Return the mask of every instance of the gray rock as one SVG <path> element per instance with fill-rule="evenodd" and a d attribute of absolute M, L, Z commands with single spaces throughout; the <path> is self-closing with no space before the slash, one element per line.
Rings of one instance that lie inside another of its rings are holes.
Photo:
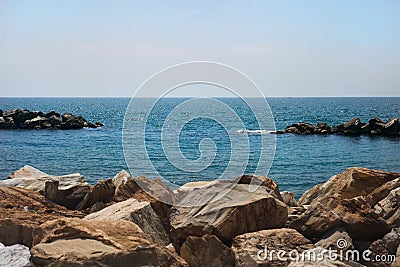
<path fill-rule="evenodd" d="M 378 202 L 374 207 L 375 212 L 381 216 L 388 224 L 390 226 L 394 228 L 396 227 L 400 227 L 400 187 L 391 191 L 387 196 L 387 197 Z"/>
<path fill-rule="evenodd" d="M 29 260 L 30 258 L 30 253 L 29 248 L 25 246 L 20 244 L 16 244 L 11 246 L 4 246 L 1 242 L 0 245 L 0 266 L 21 267 L 28 267 L 32 266 Z"/>

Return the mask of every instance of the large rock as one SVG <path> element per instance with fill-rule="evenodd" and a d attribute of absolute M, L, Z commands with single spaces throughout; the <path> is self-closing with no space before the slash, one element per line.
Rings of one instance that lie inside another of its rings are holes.
<path fill-rule="evenodd" d="M 121 202 L 119 202 L 103 209 L 97 212 L 90 214 L 84 218 L 87 220 L 125 220 L 130 221 L 137 224 L 143 231 L 147 239 L 152 242 L 164 246 L 168 245 L 170 242 L 167 234 L 164 228 L 160 219 L 151 206 L 149 201 L 140 202 L 137 200 L 132 198 Z"/>
<path fill-rule="evenodd" d="M 282 201 L 283 201 L 282 196 L 281 196 L 278 184 L 270 178 L 266 176 L 252 175 L 243 175 L 233 180 L 233 182 L 237 182 L 239 184 L 245 184 L 259 186 L 263 187 L 266 191 L 278 199 Z M 253 188 L 249 187 L 249 191 Z"/>
<path fill-rule="evenodd" d="M 376 256 L 382 257 L 382 256 L 386 257 L 387 261 L 383 262 L 373 261 L 369 261 L 367 264 L 372 267 L 380 267 L 399 266 L 400 264 L 395 258 L 400 248 L 400 228 L 395 228 L 391 232 L 387 234 L 381 239 L 374 241 L 368 249 L 373 253 L 368 257 L 375 260 Z"/>
<path fill-rule="evenodd" d="M 230 183 L 216 183 L 204 188 L 196 188 L 187 192 L 178 201 L 171 217 L 171 237 L 175 246 L 178 247 L 184 242 L 187 236 L 202 236 L 205 234 L 212 234 L 218 237 L 223 243 L 227 244 L 237 235 L 249 232 L 272 228 L 282 227 L 285 223 L 288 216 L 288 212 L 286 204 L 277 199 L 260 187 L 255 192 L 249 192 L 249 186 L 242 184 L 233 185 Z"/>
<path fill-rule="evenodd" d="M 399 177 L 383 184 L 383 185 L 379 187 L 366 196 L 366 200 L 372 205 L 370 206 L 375 206 L 378 202 L 387 197 L 389 193 L 393 190 L 397 188 L 400 188 L 400 177 Z"/>
<path fill-rule="evenodd" d="M 187 266 L 184 260 L 175 255 L 167 249 L 159 247 L 148 241 L 140 228 L 135 224 L 131 222 L 122 220 L 118 221 L 98 221 L 94 222 L 78 219 L 60 219 L 47 222 L 41 225 L 41 227 L 35 231 L 34 240 L 34 245 L 31 250 L 32 262 L 37 266 L 116 266 L 120 267 L 127 266 Z"/>
<path fill-rule="evenodd" d="M 297 230 L 308 238 L 313 239 L 319 238 L 324 234 L 330 230 L 337 227 L 343 227 L 355 241 L 371 241 L 381 237 L 390 230 L 386 222 L 375 213 L 369 205 L 363 198 L 341 199 L 335 196 L 332 197 L 326 197 L 312 203 L 308 209 L 302 215 L 290 222 L 289 227 Z"/>
<path fill-rule="evenodd" d="M 359 196 L 366 196 L 385 183 L 400 177 L 400 173 L 397 173 L 353 167 L 347 169 L 342 173 L 333 176 L 326 182 L 315 186 L 303 194 L 299 201 L 299 204 L 304 205 L 309 204 L 321 196 L 329 196 L 336 195 L 341 198 L 348 199 Z"/>
<path fill-rule="evenodd" d="M 393 190 L 389 193 L 387 197 L 377 203 L 374 208 L 375 212 L 379 215 L 387 222 L 389 226 L 393 228 L 398 227 L 400 227 L 400 187 Z"/>
<path fill-rule="evenodd" d="M 286 191 L 283 191 L 281 194 L 282 200 L 284 203 L 290 207 L 298 207 L 298 203 L 296 201 L 294 197 L 294 193 Z"/>
<path fill-rule="evenodd" d="M 180 256 L 192 267 L 198 267 L 207 266 L 211 267 L 228 266 L 235 266 L 235 258 L 233 253 L 231 249 L 222 243 L 216 236 L 212 235 L 205 235 L 201 237 L 189 236 L 186 240 L 182 245 L 180 251 Z"/>
<path fill-rule="evenodd" d="M 286 127 L 285 132 L 289 133 L 300 134 L 310 134 L 314 133 L 315 129 L 315 128 L 312 124 L 303 122 L 299 122 Z"/>
<path fill-rule="evenodd" d="M 381 133 L 384 135 L 399 135 L 400 133 L 400 119 L 398 118 L 393 118 L 389 120 L 388 120 L 384 126 L 381 130 Z"/>
<path fill-rule="evenodd" d="M 62 217 L 83 217 L 82 213 L 75 211 L 71 211 L 61 206 L 56 205 L 50 202 L 46 201 L 44 197 L 37 192 L 26 190 L 21 188 L 7 187 L 0 186 L 0 242 L 6 245 L 23 244 L 29 247 L 32 245 L 32 231 L 37 228 L 44 222 Z"/>
<path fill-rule="evenodd" d="M 0 245 L 0 266 L 21 267 L 30 267 L 31 265 L 30 260 L 29 262 L 30 257 L 30 253 L 29 248 L 23 245 L 18 244 L 10 246 L 4 246 L 1 242 Z"/>
<path fill-rule="evenodd" d="M 95 203 L 100 202 L 106 203 L 111 201 L 114 198 L 115 188 L 114 184 L 112 183 L 112 179 L 108 179 L 106 180 L 102 180 L 98 181 L 96 185 L 92 188 L 90 192 L 88 192 L 82 200 L 76 207 L 77 210 L 83 210 L 88 208 L 95 204 Z"/>
<path fill-rule="evenodd" d="M 54 181 L 50 180 L 45 182 L 45 190 L 44 194 L 45 198 L 57 204 L 61 205 L 70 209 L 76 209 L 78 205 L 83 199 L 91 190 L 91 185 L 80 185 L 76 186 L 63 190 L 59 190 L 59 181 Z"/>
<path fill-rule="evenodd" d="M 13 173 L 8 177 L 10 179 L 0 181 L 0 186 L 13 186 L 31 190 L 40 192 L 44 194 L 46 181 L 58 181 L 59 185 L 58 190 L 68 190 L 74 187 L 82 186 L 86 187 L 89 185 L 81 174 L 77 173 L 70 174 L 61 176 L 55 176 L 47 174 L 31 166 L 27 165 L 18 170 Z"/>
<path fill-rule="evenodd" d="M 335 228 L 330 231 L 323 236 L 322 237 L 315 245 L 318 247 L 322 247 L 322 248 L 345 252 L 349 250 L 353 250 L 354 248 L 353 242 L 351 237 L 349 235 L 344 228 Z"/>
<path fill-rule="evenodd" d="M 272 250 L 276 252 L 280 250 L 284 251 L 288 253 L 292 250 L 296 250 L 300 255 L 303 251 L 316 247 L 309 240 L 295 230 L 293 229 L 284 228 L 280 229 L 276 229 L 257 231 L 259 232 L 248 233 L 235 237 L 232 242 L 232 251 L 234 252 L 236 260 L 236 266 L 269 266 L 274 267 L 287 266 L 291 261 L 282 261 L 277 258 L 277 253 L 270 254 Z"/>
<path fill-rule="evenodd" d="M 354 118 L 344 123 L 333 127 L 332 130 L 335 133 L 343 134 L 348 135 L 356 136 L 360 135 L 362 131 L 361 130 L 362 124 L 360 120 L 360 118 Z"/>

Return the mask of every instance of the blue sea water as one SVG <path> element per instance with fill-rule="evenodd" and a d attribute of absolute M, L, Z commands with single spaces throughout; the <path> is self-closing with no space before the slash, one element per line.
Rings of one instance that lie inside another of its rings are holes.
<path fill-rule="evenodd" d="M 52 110 L 62 113 L 67 112 L 82 116 L 93 122 L 98 121 L 105 123 L 105 127 L 97 129 L 67 130 L 0 130 L 0 179 L 6 179 L 9 174 L 27 164 L 50 174 L 60 175 L 79 171 L 91 183 L 113 176 L 122 169 L 127 169 L 122 144 L 122 131 L 125 112 L 130 100 L 129 98 L 0 98 L 0 109 L 4 110 L 22 108 L 46 112 Z M 353 166 L 400 172 L 400 138 L 376 137 L 363 136 L 353 137 L 334 135 L 321 136 L 317 135 L 309 135 L 305 136 L 286 134 L 273 136 L 276 140 L 275 156 L 268 176 L 277 181 L 281 190 L 293 191 L 297 198 L 305 191 L 317 183 L 324 182 L 331 176 Z M 189 121 L 178 135 L 182 154 L 190 160 L 197 160 L 200 156 L 198 145 L 203 138 L 209 138 L 214 141 L 216 149 L 215 161 L 205 170 L 191 173 L 179 171 L 163 157 L 156 136 L 168 113 L 174 107 L 186 99 L 177 98 L 163 99 L 154 113 L 146 134 L 146 147 L 152 161 L 167 179 L 179 185 L 190 181 L 209 180 L 225 170 L 229 161 L 228 154 L 232 152 L 229 135 L 240 139 L 244 135 L 228 132 L 214 121 L 205 119 Z M 268 102 L 272 112 L 276 129 L 283 129 L 290 124 L 301 121 L 315 123 L 322 121 L 335 125 L 346 121 L 354 117 L 359 117 L 364 121 L 377 116 L 384 120 L 394 117 L 400 117 L 400 98 L 393 97 L 335 98 L 269 98 Z M 254 117 L 238 99 L 221 99 L 224 103 L 228 103 L 246 122 L 247 129 L 257 129 Z M 140 161 L 149 158 L 144 151 L 136 151 L 142 155 L 131 172 L 135 175 L 149 175 L 148 171 Z M 143 120 L 146 99 L 143 99 L 144 106 L 138 104 L 133 111 L 138 125 L 149 124 Z M 191 106 L 182 116 L 189 114 L 194 115 L 206 107 Z M 251 149 L 256 148 L 260 139 L 255 135 L 249 137 Z M 257 156 L 257 148 L 250 156 L 247 172 L 254 170 L 253 155 Z M 240 175 L 233 170 L 226 174 L 235 177 Z"/>

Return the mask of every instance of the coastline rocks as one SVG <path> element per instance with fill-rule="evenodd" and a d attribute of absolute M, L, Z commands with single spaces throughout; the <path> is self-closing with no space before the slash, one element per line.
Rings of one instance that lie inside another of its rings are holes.
<path fill-rule="evenodd" d="M 282 200 L 283 202 L 290 207 L 298 207 L 298 203 L 296 201 L 294 197 L 294 193 L 286 191 L 284 191 L 280 194 L 282 198 Z"/>
<path fill-rule="evenodd" d="M 385 262 L 381 262 L 373 261 L 368 262 L 368 266 L 376 267 L 399 266 L 398 258 L 400 255 L 400 228 L 396 228 L 382 238 L 373 242 L 368 249 L 373 253 L 370 256 L 371 259 L 375 259 L 376 255 L 388 257 L 389 255 L 396 258 L 397 259 L 392 258 L 392 259 Z"/>
<path fill-rule="evenodd" d="M 400 227 L 400 187 L 391 191 L 387 196 L 387 197 L 377 203 L 374 208 L 375 212 L 379 215 L 387 222 L 389 226 L 393 228 L 396 227 Z"/>
<path fill-rule="evenodd" d="M 400 118 L 394 118 L 390 119 L 386 122 L 383 122 L 381 119 L 377 118 L 370 119 L 368 123 L 362 123 L 360 118 L 353 118 L 348 121 L 338 125 L 332 127 L 325 122 L 318 122 L 316 126 L 309 123 L 303 122 L 295 123 L 291 125 L 286 127 L 285 130 L 279 130 L 272 133 L 279 134 L 289 133 L 296 134 L 304 135 L 313 134 L 318 134 L 322 135 L 327 134 L 338 134 L 351 136 L 370 135 L 393 136 L 400 136 Z"/>
<path fill-rule="evenodd" d="M 59 190 L 59 181 L 50 181 L 45 181 L 45 190 L 44 195 L 46 199 L 51 201 L 59 205 L 66 207 L 71 210 L 74 210 L 83 199 L 86 195 L 91 189 L 91 185 L 80 185 L 74 186 L 70 188 L 62 190 Z"/>
<path fill-rule="evenodd" d="M 28 267 L 32 266 L 29 260 L 30 258 L 30 253 L 29 248 L 23 245 L 17 244 L 10 246 L 4 246 L 1 242 L 0 244 L 0 266 L 26 267 Z"/>
<path fill-rule="evenodd" d="M 342 173 L 333 176 L 326 182 L 315 186 L 303 194 L 299 201 L 299 205 L 307 205 L 318 199 L 319 197 L 336 195 L 341 198 L 348 199 L 359 196 L 366 196 L 381 186 L 390 181 L 400 177 L 400 173 L 396 173 L 353 167 L 347 169 Z"/>
<path fill-rule="evenodd" d="M 160 219 L 151 206 L 149 202 L 140 202 L 137 200 L 132 198 L 121 202 L 119 202 L 103 209 L 97 212 L 87 215 L 84 219 L 91 221 L 106 220 L 124 220 L 132 222 L 136 224 L 141 228 L 145 235 L 148 240 L 161 246 L 167 246 L 170 242 L 167 234 L 164 228 Z"/>
<path fill-rule="evenodd" d="M 159 247 L 149 242 L 140 228 L 135 224 L 131 222 L 122 220 L 118 221 L 113 220 L 92 222 L 80 219 L 59 219 L 44 223 L 34 232 L 34 245 L 31 250 L 31 262 L 37 266 L 134 266 L 187 266 L 183 259 L 172 253 L 166 248 Z"/>
<path fill-rule="evenodd" d="M 58 190 L 69 190 L 75 187 L 81 186 L 86 187 L 90 185 L 85 182 L 85 178 L 81 174 L 77 173 L 70 174 L 61 176 L 53 176 L 45 173 L 29 165 L 25 165 L 25 166 L 11 174 L 8 179 L 0 181 L 0 186 L 13 186 L 40 192 L 44 194 L 46 181 L 58 181 L 59 185 Z"/>
<path fill-rule="evenodd" d="M 77 210 L 83 210 L 88 208 L 95 204 L 95 203 L 100 202 L 106 203 L 111 201 L 114 197 L 115 190 L 115 186 L 112 182 L 112 179 L 108 179 L 106 180 L 101 180 L 88 192 L 86 194 L 82 200 L 76 207 Z"/>
<path fill-rule="evenodd" d="M 231 249 L 222 243 L 216 236 L 207 234 L 201 237 L 189 236 L 186 240 L 182 245 L 180 251 L 180 256 L 192 267 L 197 267 L 208 266 L 212 267 L 227 266 L 235 266 L 235 258 L 233 253 Z"/>
<path fill-rule="evenodd" d="M 39 227 L 43 223 L 47 221 L 63 217 L 83 217 L 82 213 L 75 211 L 71 211 L 61 206 L 56 205 L 50 202 L 46 201 L 44 197 L 37 192 L 20 188 L 0 186 L 0 242 L 6 245 L 21 244 L 31 247 L 32 243 L 32 234 L 33 230 Z"/>
<path fill-rule="evenodd" d="M 282 250 L 288 254 L 292 250 L 296 250 L 300 254 L 304 251 L 316 247 L 309 240 L 295 230 L 286 228 L 279 229 L 263 230 L 256 232 L 243 234 L 235 237 L 232 242 L 232 251 L 234 252 L 236 261 L 236 266 L 275 266 L 273 267 L 287 266 L 291 261 L 282 261 L 277 258 L 277 253 L 273 253 L 272 251 L 276 252 Z"/>
<path fill-rule="evenodd" d="M 51 111 L 47 113 L 25 110 L 16 109 L 18 110 L 11 110 L 5 111 L 0 113 L 0 129 L 61 129 L 66 130 L 73 129 L 92 128 L 96 128 L 104 126 L 104 125 L 98 122 L 94 124 L 88 121 L 84 118 L 80 116 L 76 116 L 69 113 L 65 113 L 61 115 L 55 111 Z"/>
<path fill-rule="evenodd" d="M 354 240 L 361 241 L 372 241 L 381 237 L 389 231 L 389 227 L 385 221 L 376 214 L 365 200 L 361 197 L 349 199 L 341 199 L 336 196 L 328 196 L 312 203 L 308 209 L 301 215 L 290 222 L 289 227 L 295 229 L 301 233 L 306 237 L 310 239 L 316 239 L 326 233 L 330 230 L 337 227 L 343 227 L 346 231 Z"/>
<path fill-rule="evenodd" d="M 195 188 L 187 192 L 178 201 L 171 215 L 171 237 L 175 248 L 179 248 L 188 236 L 202 236 L 205 234 L 212 234 L 216 236 L 225 244 L 229 244 L 233 237 L 245 233 L 265 229 L 281 227 L 285 225 L 288 215 L 288 207 L 282 202 L 271 195 L 261 188 L 253 192 L 249 192 L 247 185 L 241 184 L 234 185 L 233 189 L 231 183 L 224 183 L 220 182 L 204 188 Z"/>

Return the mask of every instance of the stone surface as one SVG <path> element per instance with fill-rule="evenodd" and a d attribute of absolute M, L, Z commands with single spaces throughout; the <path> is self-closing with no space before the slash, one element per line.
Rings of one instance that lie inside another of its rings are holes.
<path fill-rule="evenodd" d="M 40 226 L 44 222 L 62 217 L 83 217 L 82 213 L 75 211 L 70 211 L 64 207 L 56 205 L 56 204 L 46 201 L 44 197 L 37 192 L 23 189 L 22 188 L 6 187 L 0 186 L 0 242 L 6 245 L 23 244 L 29 247 L 32 245 L 32 231 Z"/>
<path fill-rule="evenodd" d="M 234 182 L 238 181 L 236 182 L 239 184 L 243 184 L 254 185 L 263 187 L 266 191 L 278 199 L 282 201 L 282 198 L 280 193 L 278 184 L 270 178 L 266 176 L 252 175 L 242 175 L 242 176 L 235 179 Z M 251 187 L 248 188 L 251 190 Z"/>
<path fill-rule="evenodd" d="M 300 253 L 304 251 L 316 247 L 309 240 L 295 230 L 286 228 L 282 228 L 280 229 L 263 230 L 255 232 L 243 234 L 235 237 L 232 242 L 232 251 L 234 252 L 236 260 L 236 266 L 287 266 L 290 261 L 281 261 L 277 258 L 277 254 L 272 254 L 272 261 L 269 252 L 273 251 L 282 250 L 288 253 L 292 250 L 296 250 Z"/>
<path fill-rule="evenodd" d="M 45 198 L 55 203 L 66 207 L 71 210 L 76 209 L 78 205 L 83 199 L 91 190 L 91 185 L 80 185 L 76 186 L 63 190 L 59 190 L 59 181 L 54 181 L 50 180 L 45 182 L 45 190 L 44 194 Z"/>
<path fill-rule="evenodd" d="M 381 186 L 377 188 L 369 194 L 366 196 L 366 200 L 372 205 L 370 206 L 375 206 L 378 202 L 387 197 L 389 193 L 393 190 L 397 188 L 400 188 L 400 177 L 395 179 L 394 179 L 385 183 Z"/>
<path fill-rule="evenodd" d="M 320 196 L 329 196 L 336 195 L 341 198 L 348 199 L 359 196 L 366 196 L 387 182 L 400 177 L 400 173 L 388 172 L 363 168 L 354 167 L 347 169 L 342 173 L 333 176 L 326 182 L 315 186 L 303 194 L 299 201 L 300 205 L 310 204 Z"/>
<path fill-rule="evenodd" d="M 391 191 L 386 198 L 383 199 L 376 204 L 374 208 L 375 212 L 379 215 L 387 222 L 390 227 L 394 228 L 396 227 L 400 227 L 400 187 Z"/>
<path fill-rule="evenodd" d="M 298 204 L 294 197 L 294 194 L 292 192 L 284 191 L 281 194 L 282 199 L 284 203 L 290 207 L 298 207 Z"/>
<path fill-rule="evenodd" d="M 235 258 L 233 253 L 231 249 L 222 243 L 216 236 L 212 235 L 206 235 L 199 237 L 189 236 L 186 240 L 182 245 L 180 250 L 180 254 L 183 259 L 192 267 L 198 267 L 207 266 L 211 267 L 228 266 L 235 266 Z"/>
<path fill-rule="evenodd" d="M 150 241 L 159 245 L 164 246 L 168 245 L 170 242 L 169 238 L 164 228 L 160 219 L 151 206 L 149 201 L 140 202 L 137 200 L 132 198 L 127 200 L 114 204 L 103 209 L 97 212 L 89 214 L 84 218 L 87 220 L 125 220 L 130 221 L 137 224 L 141 228 L 145 234 L 146 238 Z"/>
<path fill-rule="evenodd" d="M 337 227 L 341 227 L 345 228 L 347 233 L 355 240 L 362 241 L 370 241 L 381 237 L 389 231 L 389 228 L 386 222 L 375 213 L 369 205 L 363 198 L 343 199 L 334 196 L 332 197 L 326 197 L 312 203 L 308 209 L 302 215 L 290 222 L 289 227 L 297 230 L 308 238 L 313 239 L 319 238 L 330 230 Z"/>
<path fill-rule="evenodd" d="M 373 252 L 369 257 L 373 260 L 377 255 L 382 256 L 387 256 L 391 255 L 391 257 L 395 257 L 400 248 L 400 228 L 395 228 L 391 232 L 387 234 L 381 239 L 374 241 L 368 249 Z M 368 266 L 377 267 L 395 266 L 399 266 L 399 263 L 397 261 L 393 262 L 394 258 L 385 262 L 376 262 L 372 261 L 368 262 Z"/>
<path fill-rule="evenodd" d="M 171 215 L 171 237 L 175 246 L 178 247 L 184 242 L 187 236 L 201 236 L 205 234 L 212 234 L 216 236 L 225 244 L 229 243 L 235 236 L 248 232 L 271 228 L 282 227 L 287 220 L 288 212 L 286 204 L 275 198 L 260 187 L 255 192 L 249 192 L 248 185 L 241 184 L 235 185 L 232 189 L 232 184 L 228 183 L 217 183 L 205 188 L 197 188 L 187 192 L 182 198 L 178 200 L 176 207 Z"/>
<path fill-rule="evenodd" d="M 95 204 L 95 203 L 100 202 L 106 203 L 111 201 L 114 198 L 115 188 L 111 178 L 106 180 L 102 180 L 98 181 L 94 187 L 88 192 L 82 200 L 77 206 L 76 209 L 79 210 L 83 210 L 88 208 Z"/>
<path fill-rule="evenodd" d="M 58 181 L 59 185 L 58 190 L 68 190 L 74 187 L 83 186 L 85 187 L 89 185 L 85 180 L 85 179 L 82 175 L 78 173 L 74 173 L 66 175 L 60 176 L 55 176 L 47 174 L 31 166 L 27 165 L 12 173 L 8 178 L 10 179 L 0 181 L 0 186 L 13 186 L 27 189 L 44 193 L 46 181 Z"/>
<path fill-rule="evenodd" d="M 322 247 L 322 248 L 334 250 L 346 252 L 346 251 L 354 249 L 354 245 L 353 244 L 352 239 L 348 234 L 344 228 L 335 228 L 330 231 L 329 231 L 316 243 L 314 244 L 318 247 Z"/>
<path fill-rule="evenodd" d="M 185 261 L 165 248 L 162 248 L 149 242 L 140 228 L 135 224 L 131 222 L 122 220 L 118 221 L 98 221 L 94 222 L 80 219 L 60 219 L 47 222 L 34 232 L 34 245 L 31 250 L 32 262 L 37 266 L 116 266 L 120 267 L 127 266 L 187 266 Z"/>
<path fill-rule="evenodd" d="M 10 246 L 5 246 L 0 243 L 0 266 L 4 266 L 4 267 L 8 266 L 13 267 L 30 267 L 31 265 L 30 260 L 29 262 L 30 254 L 29 248 L 23 245 L 17 244 Z"/>

